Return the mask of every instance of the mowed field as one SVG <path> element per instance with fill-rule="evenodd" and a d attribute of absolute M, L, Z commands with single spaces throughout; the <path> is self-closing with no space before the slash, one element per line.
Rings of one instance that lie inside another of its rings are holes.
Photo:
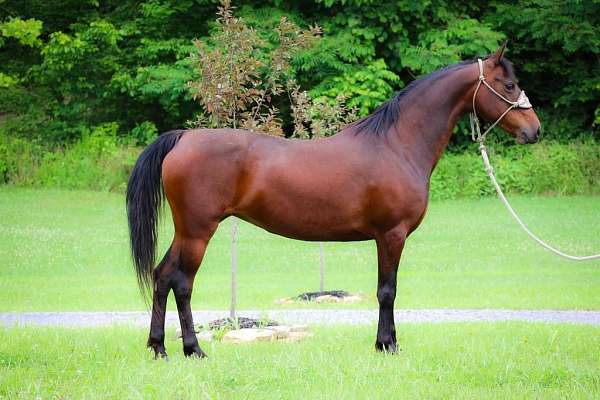
<path fill-rule="evenodd" d="M 376 326 L 310 326 L 314 336 L 298 343 L 260 343 L 240 345 L 200 342 L 209 359 L 184 359 L 173 327 L 168 327 L 166 344 L 170 362 L 154 361 L 145 346 L 147 329 L 120 326 L 80 329 L 28 327 L 0 328 L 0 398 L 73 398 L 292 399 L 451 398 L 472 399 L 557 398 L 600 398 L 600 327 L 584 325 L 500 322 L 496 323 L 447 323 L 397 324 L 400 353 L 394 356 L 374 352 Z M 433 202 L 421 228 L 408 241 L 399 272 L 397 308 L 487 308 L 600 310 L 600 262 L 576 263 L 563 261 L 533 245 L 510 219 L 496 199 Z M 129 258 L 123 195 L 102 193 L 4 188 L 0 190 L 0 311 L 144 310 L 145 306 L 138 291 Z M 303 305 L 277 306 L 275 300 L 319 288 L 318 244 L 287 240 L 242 222 L 239 237 L 239 309 L 299 308 Z M 514 203 L 532 227 L 552 242 L 571 252 L 590 253 L 600 248 L 600 199 L 596 197 L 519 198 Z M 375 308 L 376 256 L 373 243 L 326 243 L 327 288 L 363 292 L 367 301 L 354 305 L 312 304 L 303 307 Z M 226 220 L 213 239 L 196 282 L 193 309 L 227 309 L 229 298 L 229 224 Z M 167 213 L 161 233 L 160 251 L 167 249 L 173 230 Z"/>
<path fill-rule="evenodd" d="M 502 308 L 525 309 L 600 309 L 600 262 L 574 263 L 557 258 L 532 243 L 510 218 L 496 198 L 481 199 L 432 202 L 422 226 L 408 239 L 399 270 L 397 308 Z M 144 310 L 145 306 L 138 290 L 129 257 L 127 229 L 123 195 L 96 192 L 23 189 L 0 187 L 0 311 Z M 239 309 L 298 308 L 302 305 L 281 306 L 274 303 L 277 299 L 319 289 L 319 261 L 318 244 L 281 238 L 242 221 L 239 234 Z M 545 238 L 566 251 L 582 254 L 600 251 L 600 197 L 515 197 L 514 203 L 531 227 Z M 362 292 L 368 300 L 351 306 L 323 305 L 319 307 L 376 308 L 376 255 L 374 242 L 326 243 L 326 288 Z M 195 285 L 192 304 L 194 309 L 227 309 L 230 295 L 230 264 L 229 219 L 223 223 L 210 243 Z M 160 235 L 160 254 L 164 253 L 172 237 L 172 224 L 167 209 Z"/>

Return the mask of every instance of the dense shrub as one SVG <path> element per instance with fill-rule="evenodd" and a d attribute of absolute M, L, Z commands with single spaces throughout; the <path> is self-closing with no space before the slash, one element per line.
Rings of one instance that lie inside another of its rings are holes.
<path fill-rule="evenodd" d="M 120 145 L 117 139 L 117 124 L 106 124 L 98 127 L 67 149 L 45 153 L 35 174 L 33 181 L 36 185 L 74 189 L 111 190 L 123 191 L 130 172 L 137 156 L 136 151 L 129 147 Z"/>
<path fill-rule="evenodd" d="M 537 194 L 559 194 L 563 195 L 600 193 L 600 146 L 591 141 L 573 144 L 541 143 L 531 146 L 514 146 L 493 148 L 489 151 L 492 164 L 497 178 L 504 191 L 508 193 Z M 445 199 L 459 197 L 479 197 L 493 194 L 494 190 L 483 168 L 483 164 L 478 152 L 474 148 L 472 152 L 458 153 L 445 153 L 433 174 L 430 187 L 432 199 Z"/>
<path fill-rule="evenodd" d="M 45 149 L 40 145 L 34 142 L 21 139 L 8 137 L 4 134 L 0 134 L 0 178 L 2 182 L 20 186 L 34 186 L 53 187 L 73 189 L 87 189 L 103 191 L 123 191 L 130 172 L 140 149 L 120 142 L 117 137 L 117 124 L 105 124 L 97 127 L 84 135 L 82 139 L 65 148 Z"/>
<path fill-rule="evenodd" d="M 2 182 L 20 186 L 35 186 L 118 191 L 123 191 L 130 171 L 141 148 L 119 142 L 115 124 L 105 124 L 94 129 L 73 145 L 63 149 L 46 150 L 34 142 L 16 138 L 8 138 L 0 134 L 0 178 Z M 600 146 L 593 141 L 565 145 L 551 142 L 544 142 L 529 146 L 490 146 L 489 153 L 496 175 L 506 193 L 553 195 L 600 194 Z M 493 189 L 483 169 L 483 165 L 477 149 L 473 147 L 467 151 L 459 153 L 447 152 L 441 159 L 432 176 L 430 189 L 432 199 L 444 199 L 464 197 L 475 198 L 495 194 Z"/>
<path fill-rule="evenodd" d="M 40 160 L 43 154 L 43 150 L 41 146 L 35 142 L 26 140 L 22 138 L 14 138 L 0 134 L 0 184 L 5 183 L 10 183 L 20 185 L 31 184 Z"/>

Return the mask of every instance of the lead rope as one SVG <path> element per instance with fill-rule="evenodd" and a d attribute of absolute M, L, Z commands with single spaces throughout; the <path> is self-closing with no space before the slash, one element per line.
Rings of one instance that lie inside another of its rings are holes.
<path fill-rule="evenodd" d="M 473 97 L 473 111 L 470 115 L 470 119 L 471 133 L 473 140 L 479 143 L 479 148 L 482 158 L 485 170 L 500 199 L 509 212 L 530 238 L 547 250 L 566 259 L 574 261 L 586 261 L 600 259 L 600 254 L 584 256 L 576 256 L 565 253 L 553 247 L 541 239 L 531 231 L 518 215 L 512 207 L 503 192 L 493 172 L 493 168 L 490 163 L 485 144 L 486 135 L 491 131 L 509 111 L 515 108 L 532 108 L 523 91 L 516 102 L 510 101 L 493 89 L 485 80 L 483 73 L 483 68 L 482 61 L 478 59 L 479 73 L 479 79 Z M 475 99 L 482 82 L 494 93 L 508 103 L 510 106 L 482 135 L 480 127 L 479 119 L 476 113 L 475 103 Z"/>
<path fill-rule="evenodd" d="M 565 253 L 553 247 L 541 239 L 531 231 L 517 214 L 510 204 L 503 192 L 493 172 L 493 168 L 490 163 L 485 145 L 483 141 L 479 141 L 479 148 L 482 157 L 485 170 L 491 181 L 499 197 L 509 212 L 521 227 L 528 235 L 532 239 L 547 250 L 551 251 L 557 255 L 570 260 L 577 261 L 584 261 L 600 259 L 600 254 L 597 254 L 585 256 L 576 256 Z"/>

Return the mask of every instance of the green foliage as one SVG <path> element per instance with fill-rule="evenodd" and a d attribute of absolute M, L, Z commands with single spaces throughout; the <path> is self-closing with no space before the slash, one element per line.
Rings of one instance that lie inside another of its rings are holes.
<path fill-rule="evenodd" d="M 3 41 L 2 37 L 9 38 L 13 38 L 23 45 L 33 47 L 39 46 L 41 43 L 39 36 L 42 30 L 42 22 L 32 18 L 24 20 L 20 18 L 9 18 L 8 20 L 0 24 L 0 32 L 2 36 L 0 36 L 0 48 L 2 45 Z"/>
<path fill-rule="evenodd" d="M 546 111 L 543 123 L 552 126 L 547 136 L 563 142 L 582 135 L 598 135 L 600 94 L 599 48 L 600 4 L 593 0 L 568 3 L 551 0 L 527 0 L 516 5 L 512 2 L 448 2 L 444 0 L 379 2 L 368 0 L 315 0 L 304 3 L 282 0 L 267 3 L 250 0 L 235 1 L 239 12 L 264 43 L 266 51 L 277 46 L 275 27 L 283 15 L 303 29 L 315 23 L 323 27 L 324 36 L 315 47 L 301 51 L 292 58 L 290 75 L 315 98 L 325 95 L 332 100 L 343 94 L 350 106 L 358 106 L 360 115 L 364 115 L 417 76 L 462 59 L 489 52 L 505 38 L 509 38 L 509 55 L 515 62 L 521 81 L 538 110 Z M 0 104 L 8 89 L 21 89 L 32 106 L 25 110 L 9 107 L 0 109 L 14 118 L 29 113 L 29 127 L 18 132 L 57 144 L 78 139 L 91 126 L 113 121 L 118 123 L 124 135 L 144 121 L 152 121 L 159 131 L 181 126 L 193 118 L 194 106 L 190 93 L 182 84 L 198 78 L 189 55 L 193 50 L 192 40 L 205 37 L 216 28 L 212 22 L 217 0 L 161 0 L 125 1 L 113 6 L 102 6 L 97 2 L 23 0 L 19 2 L 4 2 L 0 14 Z M 282 122 L 287 135 L 291 135 L 291 116 L 284 113 Z M 461 148 L 467 139 L 456 134 L 450 148 Z"/>
<path fill-rule="evenodd" d="M 531 97 L 534 105 L 548 108 L 547 121 L 552 120 L 554 125 L 561 124 L 575 126 L 581 131 L 589 131 L 595 119 L 595 113 L 600 103 L 600 64 L 597 59 L 600 55 L 600 2 L 593 0 L 586 0 L 574 2 L 564 2 L 549 0 L 528 0 L 519 3 L 518 7 L 508 3 L 498 2 L 484 18 L 498 29 L 512 32 L 509 55 L 518 67 L 520 78 Z M 571 139 L 572 130 L 552 131 L 552 137 L 557 140 Z M 594 133 L 597 139 L 599 133 L 597 125 Z"/>
<path fill-rule="evenodd" d="M 4 73 L 0 72 L 0 88 L 7 88 L 14 87 L 18 82 L 18 78 L 15 77 Z"/>
<path fill-rule="evenodd" d="M 96 21 L 74 34 L 68 34 L 61 32 L 55 32 L 50 35 L 48 41 L 41 49 L 41 54 L 43 58 L 41 65 L 33 70 L 39 83 L 52 86 L 52 95 L 62 104 L 54 112 L 53 117 L 57 119 L 56 130 L 63 130 L 67 137 L 79 137 L 88 125 L 101 122 L 112 107 L 107 100 L 110 96 L 110 88 L 108 84 L 113 74 L 119 70 L 119 64 L 120 50 L 117 44 L 121 37 L 121 33 L 111 23 L 104 21 Z"/>
<path fill-rule="evenodd" d="M 394 87 L 401 85 L 401 80 L 396 74 L 388 70 L 384 60 L 378 59 L 367 65 L 347 72 L 339 76 L 325 79 L 322 83 L 310 92 L 313 97 L 318 98 L 323 96 L 328 98 L 332 104 L 341 96 L 347 100 L 348 107 L 357 107 L 360 111 L 361 116 L 367 115 L 382 103 L 389 99 L 392 95 L 394 91 Z"/>
<path fill-rule="evenodd" d="M 144 146 L 149 144 L 153 142 L 158 136 L 158 131 L 156 127 L 151 121 L 145 121 L 135 127 L 131 131 L 131 135 L 135 140 L 139 144 Z"/>
<path fill-rule="evenodd" d="M 489 25 L 472 18 L 451 18 L 445 26 L 428 30 L 420 34 L 416 44 L 407 46 L 402 49 L 400 59 L 403 66 L 421 74 L 432 72 L 449 64 L 453 64 L 476 55 L 486 55 L 492 52 L 497 48 L 500 41 L 504 39 L 504 34 L 496 31 Z"/>

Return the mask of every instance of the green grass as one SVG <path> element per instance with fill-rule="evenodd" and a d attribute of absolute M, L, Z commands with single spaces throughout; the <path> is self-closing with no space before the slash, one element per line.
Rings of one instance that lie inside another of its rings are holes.
<path fill-rule="evenodd" d="M 542 398 L 600 398 L 600 328 L 569 325 L 502 323 L 473 323 L 469 324 L 399 324 L 400 354 L 395 356 L 377 354 L 373 348 L 375 327 L 344 327 L 316 329 L 314 337 L 298 343 L 262 343 L 238 345 L 215 343 L 203 343 L 210 357 L 205 360 L 185 359 L 181 353 L 179 341 L 168 340 L 169 362 L 153 361 L 149 352 L 144 349 L 145 331 L 132 328 L 76 329 L 20 328 L 0 330 L 0 398 L 115 398 L 263 399 L 267 398 L 298 399 L 429 398 L 491 399 Z"/>
<path fill-rule="evenodd" d="M 520 230 L 495 198 L 480 200 L 463 200 L 431 202 L 425 222 L 409 239 L 400 265 L 397 308 L 504 308 L 527 309 L 600 309 L 600 262 L 574 263 L 557 258 L 533 244 Z M 0 311 L 137 310 L 145 308 L 138 291 L 129 258 L 123 195 L 80 191 L 36 190 L 1 187 L 0 195 Z M 244 223 L 240 226 L 239 245 L 239 309 L 266 309 L 282 307 L 273 303 L 276 299 L 318 289 L 318 244 L 290 240 L 276 236 Z M 514 197 L 515 206 L 534 230 L 566 251 L 583 254 L 600 251 L 600 197 Z M 377 269 L 374 242 L 356 243 L 326 243 L 327 288 L 361 291 L 368 296 L 367 302 L 349 307 L 374 308 Z M 193 302 L 193 309 L 227 309 L 229 299 L 229 223 L 225 221 L 209 245 L 205 259 L 196 281 Z M 172 236 L 171 220 L 167 217 L 160 236 L 160 253 L 164 253 Z"/>

